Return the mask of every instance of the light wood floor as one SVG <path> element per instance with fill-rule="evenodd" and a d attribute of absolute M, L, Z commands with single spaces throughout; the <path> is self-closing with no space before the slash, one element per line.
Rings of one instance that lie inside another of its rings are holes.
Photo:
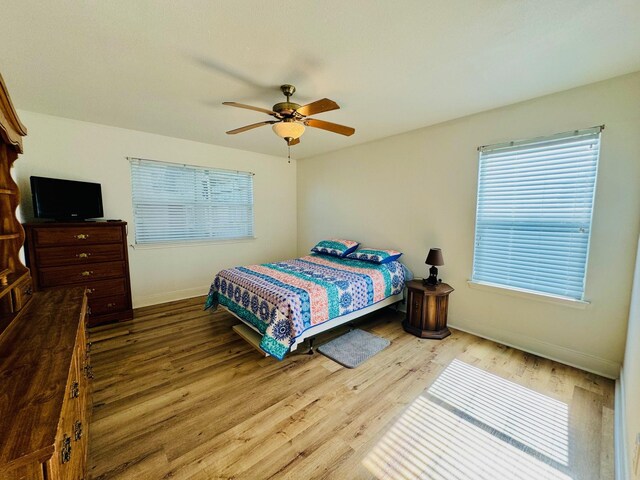
<path fill-rule="evenodd" d="M 359 327 L 391 340 L 392 345 L 356 369 L 345 369 L 321 355 L 292 355 L 281 362 L 260 356 L 230 329 L 237 321 L 227 313 L 202 311 L 204 297 L 136 310 L 134 321 L 92 329 L 92 361 L 95 375 L 93 420 L 91 425 L 89 472 L 92 479 L 311 479 L 318 478 L 461 479 L 465 478 L 572 479 L 613 478 L 613 381 L 457 331 L 444 341 L 422 340 L 405 333 L 400 326 L 401 314 L 388 309 L 370 316 Z M 319 337 L 319 344 L 334 334 Z"/>

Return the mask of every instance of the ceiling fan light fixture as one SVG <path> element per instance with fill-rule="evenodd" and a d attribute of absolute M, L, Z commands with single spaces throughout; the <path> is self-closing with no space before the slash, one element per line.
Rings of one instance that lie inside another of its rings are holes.
<path fill-rule="evenodd" d="M 281 91 L 286 97 L 286 102 L 276 103 L 271 110 L 235 102 L 222 102 L 226 105 L 265 113 L 275 118 L 275 120 L 264 121 L 248 125 L 225 132 L 232 135 L 254 129 L 271 123 L 274 133 L 286 141 L 289 147 L 300 143 L 300 138 L 303 134 L 307 126 L 346 136 L 354 135 L 355 128 L 315 119 L 308 116 L 339 109 L 340 108 L 336 102 L 327 98 L 321 99 L 302 106 L 289 100 L 296 88 L 292 85 L 286 84 L 281 86 Z"/>
<path fill-rule="evenodd" d="M 285 121 L 276 123 L 272 127 L 273 131 L 280 137 L 284 139 L 290 138 L 291 139 L 297 139 L 303 134 L 305 130 L 305 126 L 301 123 L 296 122 L 292 121 Z"/>

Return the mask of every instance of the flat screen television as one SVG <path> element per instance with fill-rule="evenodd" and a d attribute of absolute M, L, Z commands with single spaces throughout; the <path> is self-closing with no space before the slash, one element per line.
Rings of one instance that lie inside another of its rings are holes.
<path fill-rule="evenodd" d="M 88 219 L 103 217 L 103 210 L 101 190 L 101 185 L 97 183 L 85 182 L 51 178 L 30 176 L 34 213 L 35 218 L 43 218 L 61 221 L 82 221 Z"/>

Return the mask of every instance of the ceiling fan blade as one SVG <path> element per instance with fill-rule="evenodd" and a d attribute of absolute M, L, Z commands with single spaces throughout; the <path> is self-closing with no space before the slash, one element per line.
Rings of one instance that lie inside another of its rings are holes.
<path fill-rule="evenodd" d="M 232 106 L 256 111 L 264 113 L 280 118 L 279 114 L 271 110 L 266 109 L 259 107 L 252 106 L 235 102 L 223 102 L 223 105 Z"/>
<path fill-rule="evenodd" d="M 263 121 L 265 122 L 261 122 L 249 125 L 232 130 L 225 132 L 228 134 L 235 134 L 244 132 L 264 125 L 278 123 L 275 121 Z"/>
<path fill-rule="evenodd" d="M 340 108 L 337 103 L 329 99 L 325 98 L 320 100 L 319 100 L 303 106 L 297 109 L 297 113 L 304 116 L 308 116 L 333 110 Z"/>
<path fill-rule="evenodd" d="M 311 127 L 323 129 L 329 131 L 343 135 L 350 136 L 356 132 L 354 128 L 337 124 L 320 120 L 310 118 L 304 120 L 304 124 Z"/>
<path fill-rule="evenodd" d="M 290 146 L 296 145 L 300 143 L 300 138 L 296 138 L 289 141 L 288 144 Z"/>

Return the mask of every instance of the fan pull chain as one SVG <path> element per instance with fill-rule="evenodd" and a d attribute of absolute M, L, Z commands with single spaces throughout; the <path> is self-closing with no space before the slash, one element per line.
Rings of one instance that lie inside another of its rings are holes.
<path fill-rule="evenodd" d="M 291 161 L 290 150 L 290 146 L 288 143 L 288 162 L 290 165 Z"/>

